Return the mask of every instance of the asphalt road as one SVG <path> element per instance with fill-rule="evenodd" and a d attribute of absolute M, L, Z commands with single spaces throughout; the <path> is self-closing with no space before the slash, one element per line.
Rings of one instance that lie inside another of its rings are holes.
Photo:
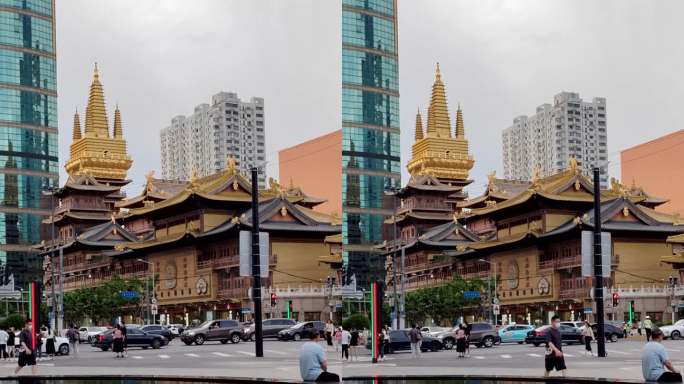
<path fill-rule="evenodd" d="M 254 377 L 289 379 L 299 379 L 298 354 L 301 342 L 266 341 L 264 345 L 265 358 L 259 359 L 254 356 L 254 342 L 242 342 L 238 344 L 223 344 L 209 342 L 201 346 L 187 346 L 175 339 L 170 345 L 158 350 L 130 349 L 127 359 L 117 359 L 112 352 L 104 352 L 81 343 L 79 356 L 58 357 L 53 360 L 40 360 L 39 371 L 45 374 L 83 374 L 87 375 L 120 374 L 184 375 Z M 471 357 L 458 359 L 455 351 L 425 352 L 416 360 L 408 353 L 399 353 L 387 356 L 385 360 L 375 364 L 370 363 L 369 352 L 364 349 L 357 361 L 342 362 L 339 354 L 331 347 L 326 347 L 331 372 L 341 373 L 345 377 L 375 375 L 427 375 L 442 374 L 527 375 L 540 376 L 543 372 L 544 348 L 527 345 L 510 344 L 488 348 L 471 348 Z M 644 341 L 621 340 L 616 343 L 607 343 L 608 358 L 585 357 L 583 345 L 564 346 L 568 375 L 580 377 L 603 377 L 619 379 L 641 379 L 640 354 Z M 667 341 L 663 342 L 676 367 L 684 368 L 684 341 Z M 0 361 L 0 374 L 10 374 L 17 363 Z"/>

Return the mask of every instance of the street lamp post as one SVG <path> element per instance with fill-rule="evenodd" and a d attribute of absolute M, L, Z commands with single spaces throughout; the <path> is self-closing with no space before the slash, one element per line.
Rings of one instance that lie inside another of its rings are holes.
<path fill-rule="evenodd" d="M 146 282 L 148 295 L 148 301 L 147 305 L 148 311 L 148 325 L 150 322 L 150 317 L 154 320 L 156 320 L 152 322 L 155 323 L 157 319 L 154 319 L 157 315 L 152 315 L 151 305 L 155 299 L 155 266 L 153 262 L 148 261 L 141 259 L 137 259 L 137 261 L 147 264 L 151 266 L 152 276 L 152 287 L 151 294 L 149 288 L 149 284 L 150 283 Z"/>
<path fill-rule="evenodd" d="M 493 296 L 490 291 L 491 302 L 489 303 L 493 320 L 493 324 L 497 324 L 497 316 L 494 312 L 493 302 L 497 300 L 497 295 L 496 266 L 497 266 L 495 262 L 490 261 L 483 259 L 479 259 L 479 261 L 487 263 L 491 265 L 493 265 L 493 279 L 494 291 Z"/>

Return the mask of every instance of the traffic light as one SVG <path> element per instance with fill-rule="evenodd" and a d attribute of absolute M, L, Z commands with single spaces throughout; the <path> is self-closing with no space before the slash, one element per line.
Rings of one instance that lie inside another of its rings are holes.
<path fill-rule="evenodd" d="M 634 322 L 635 318 L 635 301 L 631 300 L 629 306 L 629 322 L 632 323 Z"/>
<path fill-rule="evenodd" d="M 615 291 L 612 295 L 613 303 L 613 307 L 617 307 L 619 303 L 619 294 L 616 292 Z"/>
<path fill-rule="evenodd" d="M 271 293 L 271 306 L 273 307 L 277 305 L 277 296 L 275 292 L 273 293 Z"/>

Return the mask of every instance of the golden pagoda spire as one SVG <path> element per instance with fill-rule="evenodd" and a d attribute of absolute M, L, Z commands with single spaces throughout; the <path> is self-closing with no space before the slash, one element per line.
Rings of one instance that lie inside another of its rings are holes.
<path fill-rule="evenodd" d="M 419 108 L 416 115 L 415 136 L 415 140 L 417 141 L 423 139 L 424 136 L 423 131 L 422 117 L 421 116 Z"/>
<path fill-rule="evenodd" d="M 464 127 L 463 114 L 460 103 L 458 105 L 456 117 L 455 136 L 456 137 L 461 137 L 461 138 L 465 136 Z"/>
<path fill-rule="evenodd" d="M 81 134 L 79 115 L 75 114 L 74 118 L 73 141 L 70 147 L 70 157 L 65 164 L 65 168 L 68 174 L 82 173 L 90 175 L 105 183 L 114 182 L 124 185 L 128 182 L 126 173 L 133 163 L 127 153 L 126 142 L 123 137 L 120 112 L 117 105 L 115 114 L 113 135 L 110 135 L 105 108 L 104 96 L 97 66 L 95 65 L 93 80 L 90 86 L 89 96 L 85 114 L 85 129 Z"/>
<path fill-rule="evenodd" d="M 101 83 L 100 83 L 97 63 L 95 63 L 93 78 L 90 88 L 88 103 L 86 109 L 85 132 L 85 137 L 109 137 L 108 128 L 109 130 L 105 106 L 103 88 Z"/>
<path fill-rule="evenodd" d="M 432 87 L 432 93 L 430 103 L 428 119 L 428 136 L 443 137 L 451 137 L 451 128 L 449 118 L 448 107 L 446 99 L 445 87 L 442 81 L 439 63 L 437 63 L 435 76 L 435 80 Z"/>
<path fill-rule="evenodd" d="M 437 63 L 431 98 L 427 111 L 427 133 L 423 134 L 422 118 L 419 110 L 416 117 L 415 142 L 412 146 L 412 157 L 407 166 L 408 170 L 412 177 L 419 175 L 430 175 L 444 182 L 460 185 L 466 185 L 472 181 L 468 179 L 470 169 L 474 166 L 474 159 L 469 155 L 468 142 L 464 136 L 464 128 L 462 112 L 459 104 L 456 120 L 456 135 L 452 134 L 446 98 L 445 87 L 442 81 L 439 64 Z"/>
<path fill-rule="evenodd" d="M 77 109 L 74 115 L 73 129 L 72 140 L 75 141 L 81 139 L 81 131 L 80 120 L 78 112 L 78 110 Z"/>
<path fill-rule="evenodd" d="M 113 135 L 114 138 L 121 139 L 123 138 L 122 124 L 120 111 L 117 103 L 115 110 L 114 120 Z"/>

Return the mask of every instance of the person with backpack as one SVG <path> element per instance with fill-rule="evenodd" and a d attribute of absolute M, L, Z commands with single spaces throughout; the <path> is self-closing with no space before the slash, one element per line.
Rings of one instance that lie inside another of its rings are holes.
<path fill-rule="evenodd" d="M 67 331 L 66 336 L 69 342 L 70 349 L 73 353 L 74 357 L 78 357 L 78 350 L 79 334 L 77 329 L 75 325 L 71 324 L 69 329 Z"/>

